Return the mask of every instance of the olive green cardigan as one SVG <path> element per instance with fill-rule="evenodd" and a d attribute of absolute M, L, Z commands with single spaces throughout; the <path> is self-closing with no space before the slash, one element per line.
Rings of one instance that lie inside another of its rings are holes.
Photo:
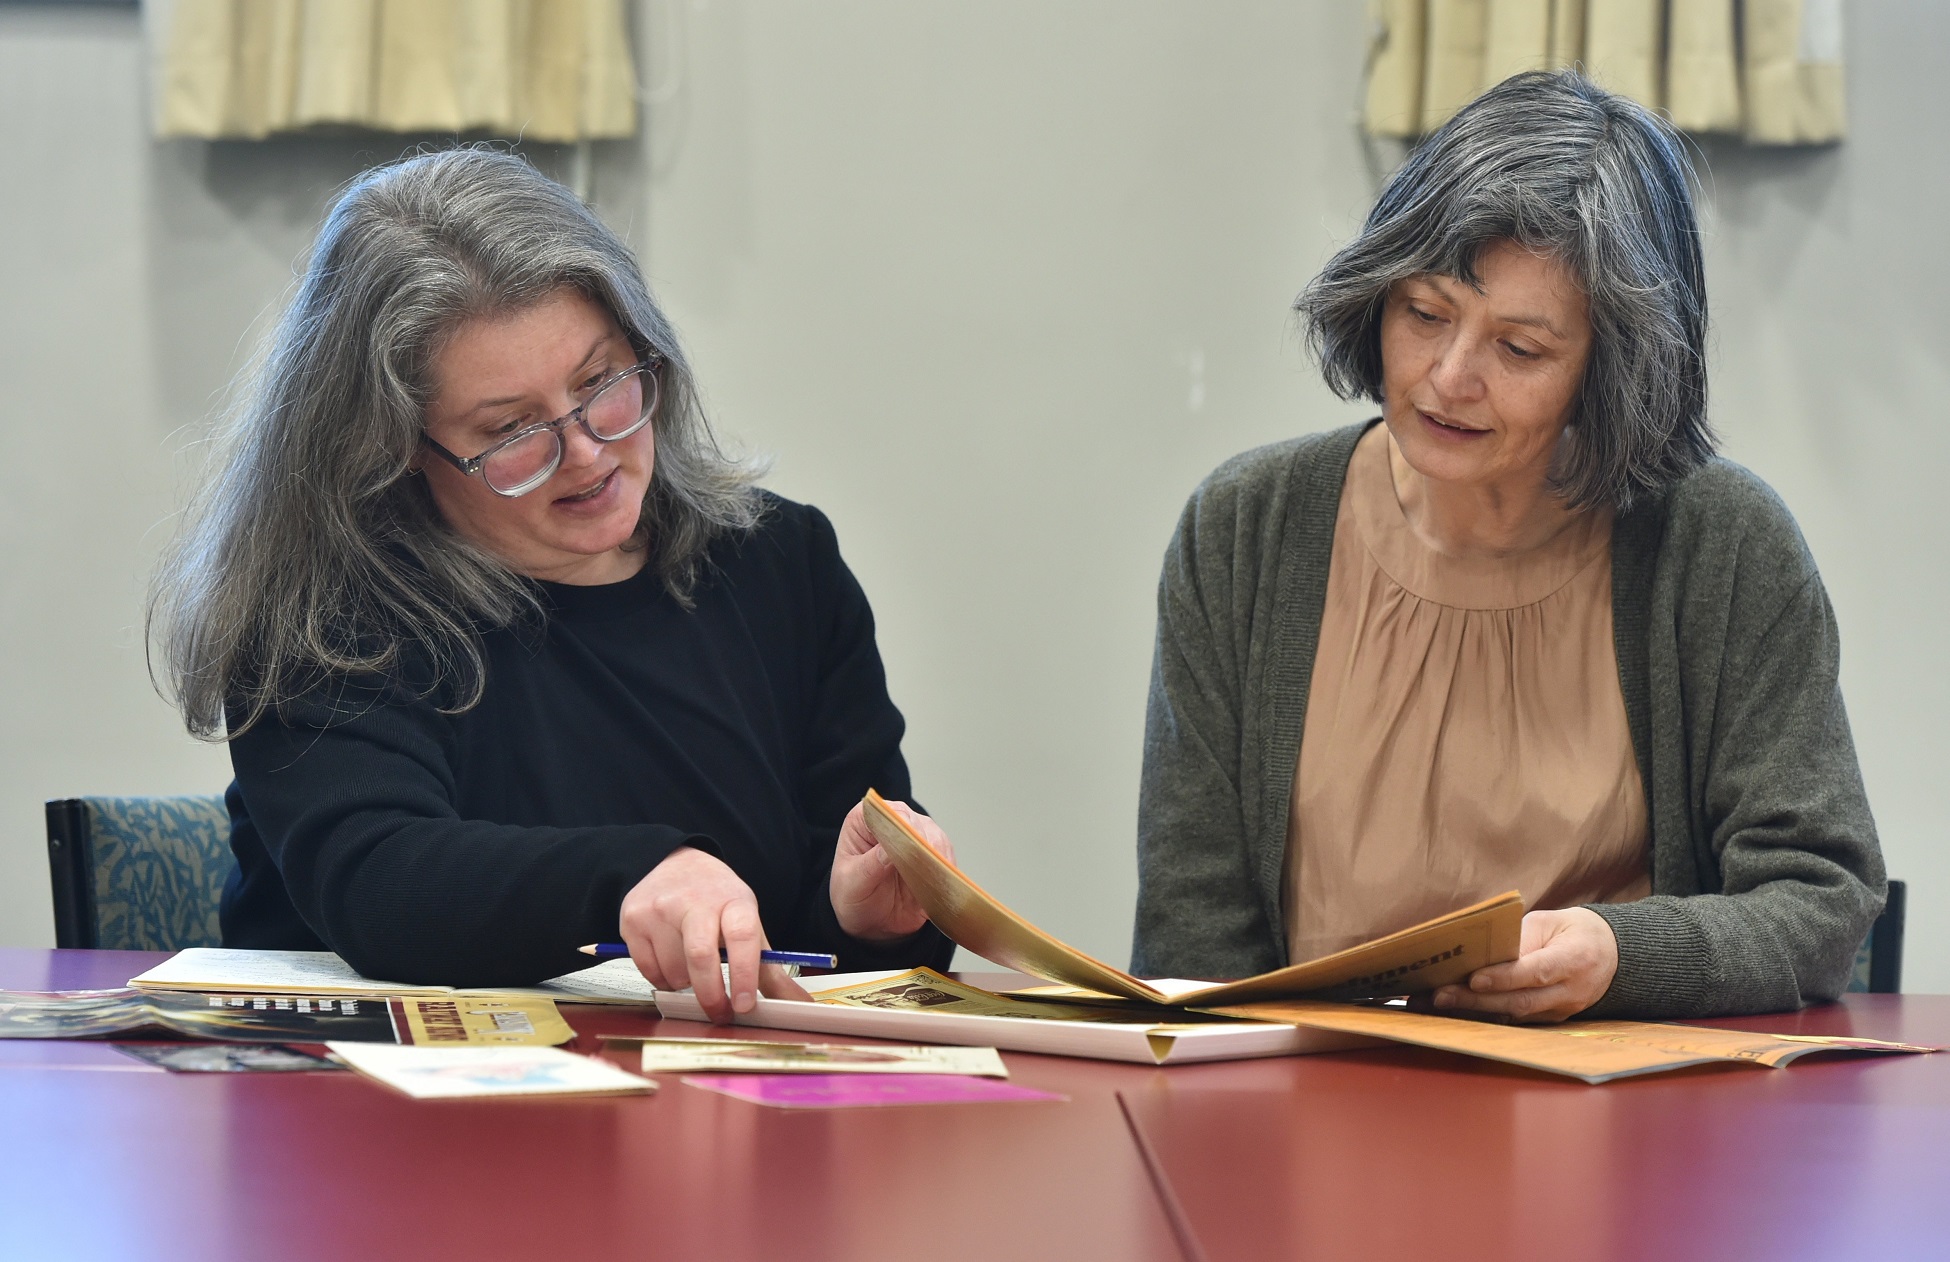
<path fill-rule="evenodd" d="M 1617 520 L 1612 537 L 1614 635 L 1622 690 L 1652 829 L 1651 897 L 1594 908 L 1615 930 L 1620 962 L 1611 988 L 1588 1015 L 1666 1017 L 1786 1010 L 1838 994 L 1884 895 L 1884 870 L 1839 690 L 1837 624 L 1811 557 L 1785 505 L 1753 474 L 1718 458 Z M 1252 450 L 1222 465 L 1191 497 L 1165 558 L 1145 739 L 1138 840 L 1140 879 L 1132 968 L 1140 974 L 1219 978 L 1249 975 L 1288 963 L 1281 888 L 1288 815 L 1345 471 L 1363 425 Z"/>

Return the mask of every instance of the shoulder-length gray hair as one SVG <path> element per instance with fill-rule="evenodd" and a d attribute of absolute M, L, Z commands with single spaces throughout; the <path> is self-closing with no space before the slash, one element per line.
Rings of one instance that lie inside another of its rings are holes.
<path fill-rule="evenodd" d="M 687 603 L 706 551 L 716 536 L 753 527 L 762 509 L 751 468 L 721 453 L 700 410 L 687 361 L 627 247 L 568 190 L 505 151 L 465 148 L 413 157 L 367 172 L 342 193 L 320 230 L 303 276 L 241 398 L 215 475 L 197 499 L 151 590 L 149 623 L 159 684 L 180 707 L 191 732 L 210 739 L 236 735 L 325 679 L 400 670 L 406 650 L 424 655 L 443 706 L 457 712 L 478 703 L 485 683 L 479 629 L 542 612 L 531 583 L 445 525 L 416 468 L 433 360 L 456 327 L 472 318 L 522 309 L 569 285 L 609 310 L 640 354 L 660 356 L 661 403 L 653 421 L 658 456 L 635 542 L 672 595 Z"/>
<path fill-rule="evenodd" d="M 1714 440 L 1705 418 L 1707 303 L 1690 165 L 1679 133 L 1649 110 L 1570 71 L 1520 73 L 1481 95 L 1417 148 L 1384 188 L 1358 237 L 1336 254 L 1295 303 L 1327 383 L 1341 398 L 1383 401 L 1380 321 L 1389 289 L 1417 274 L 1442 274 L 1476 285 L 1475 264 L 1485 247 L 1505 239 L 1563 261 L 1579 279 L 1588 298 L 1594 340 L 1565 443 L 1553 472 L 1553 487 L 1577 508 L 1609 505 L 1620 512 L 1680 478 L 1712 454 Z"/>

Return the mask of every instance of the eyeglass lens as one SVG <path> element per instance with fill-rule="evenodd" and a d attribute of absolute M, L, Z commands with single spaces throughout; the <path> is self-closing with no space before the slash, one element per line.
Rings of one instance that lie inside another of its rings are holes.
<path fill-rule="evenodd" d="M 517 494 L 532 489 L 551 474 L 560 463 L 564 441 L 558 428 L 546 428 L 530 433 L 489 455 L 482 465 L 482 476 L 492 489 L 504 494 Z M 639 370 L 609 384 L 583 404 L 582 417 L 596 438 L 609 442 L 625 436 L 643 423 L 657 404 L 657 382 L 655 376 Z"/>

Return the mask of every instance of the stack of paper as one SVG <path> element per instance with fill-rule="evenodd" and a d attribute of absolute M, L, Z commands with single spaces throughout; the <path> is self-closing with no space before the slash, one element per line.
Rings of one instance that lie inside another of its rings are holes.
<path fill-rule="evenodd" d="M 816 992 L 812 1003 L 758 997 L 753 1011 L 736 1017 L 737 1024 L 912 1043 L 922 1041 L 1159 1065 L 1349 1049 L 1371 1045 L 1372 1039 L 1280 1023 L 1219 1018 L 1136 1004 L 1125 1010 L 1104 1005 L 1035 1001 L 991 994 L 924 968 L 893 973 L 839 975 L 818 979 L 829 987 Z M 709 1020 L 693 993 L 659 991 L 657 998 L 662 1017 L 700 1022 Z"/>
<path fill-rule="evenodd" d="M 262 992 L 289 995 L 455 995 L 545 998 L 559 1002 L 652 1005 L 655 993 L 629 958 L 613 960 L 545 981 L 538 986 L 464 989 L 402 983 L 364 977 L 333 952 L 267 951 L 190 947 L 129 981 L 138 989 L 236 993 Z"/>

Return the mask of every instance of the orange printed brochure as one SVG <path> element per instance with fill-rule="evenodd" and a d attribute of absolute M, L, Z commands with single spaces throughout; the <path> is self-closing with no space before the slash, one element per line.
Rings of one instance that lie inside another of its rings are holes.
<path fill-rule="evenodd" d="M 1412 994 L 1463 980 L 1476 969 L 1516 958 L 1525 905 L 1515 890 L 1339 952 L 1241 980 L 1221 983 L 1167 979 L 1140 980 L 1067 945 L 1021 918 L 939 855 L 877 793 L 870 790 L 863 803 L 866 823 L 934 924 L 961 946 L 993 962 L 1062 984 L 1020 993 L 1073 999 L 1093 994 L 1179 1007 L 1205 1007 L 1297 998 L 1349 1000 Z"/>

